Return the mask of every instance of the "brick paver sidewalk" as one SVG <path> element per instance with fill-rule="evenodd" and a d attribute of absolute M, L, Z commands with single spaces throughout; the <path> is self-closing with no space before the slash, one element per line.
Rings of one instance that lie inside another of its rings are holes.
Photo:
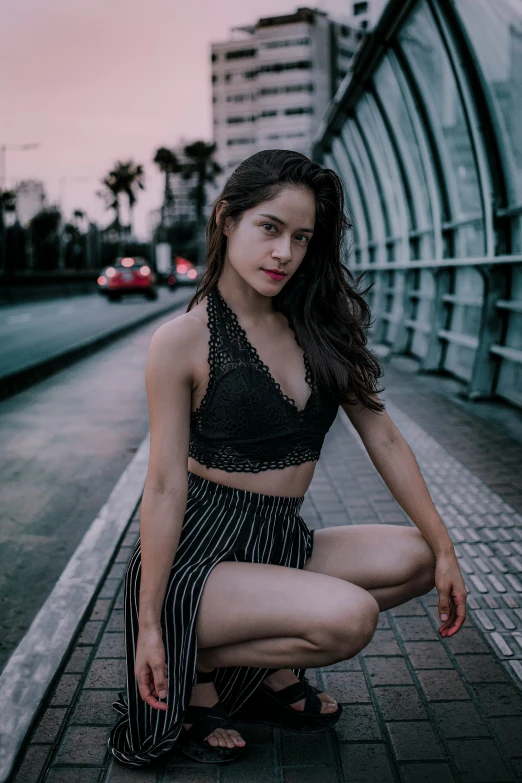
<path fill-rule="evenodd" d="M 116 783 L 148 781 L 190 783 L 371 783 L 425 783 L 522 781 L 522 528 L 520 474 L 522 451 L 520 444 L 429 389 L 422 380 L 388 366 L 385 377 L 387 410 L 412 446 L 435 502 L 456 544 L 470 595 L 470 616 L 461 632 L 446 642 L 437 635 L 436 594 L 383 613 L 373 641 L 358 658 L 313 671 L 316 683 L 344 704 L 343 719 L 332 733 L 299 736 L 260 726 L 239 726 L 249 745 L 240 761 L 220 767 L 187 764 L 188 759 L 173 753 L 144 769 L 128 769 L 108 755 L 106 738 L 117 717 L 110 704 L 124 687 L 122 578 L 130 552 L 138 533 L 138 520 L 135 516 L 64 670 L 31 738 L 14 779 L 18 783 Z M 377 523 L 409 524 L 341 413 L 327 437 L 313 481 L 301 510 L 309 527 Z"/>

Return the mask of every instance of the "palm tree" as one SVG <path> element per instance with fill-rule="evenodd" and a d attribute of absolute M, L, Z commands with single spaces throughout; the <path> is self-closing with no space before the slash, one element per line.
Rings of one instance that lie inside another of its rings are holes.
<path fill-rule="evenodd" d="M 101 180 L 101 184 L 104 186 L 104 190 L 97 191 L 97 195 L 105 200 L 106 208 L 114 210 L 114 220 L 111 227 L 114 228 L 119 234 L 121 230 L 120 207 L 119 197 L 122 191 L 121 183 L 114 175 L 114 171 L 110 171 L 108 175 Z"/>
<path fill-rule="evenodd" d="M 118 230 L 121 229 L 119 196 L 123 194 L 127 197 L 129 205 L 129 228 L 131 235 L 133 228 L 133 209 L 137 201 L 136 190 L 144 190 L 144 172 L 142 164 L 136 164 L 131 160 L 117 162 L 114 167 L 102 181 L 106 191 L 101 191 L 99 194 L 105 198 L 107 204 L 107 208 L 114 209 L 115 213 L 114 227 Z"/>
<path fill-rule="evenodd" d="M 161 211 L 161 226 L 164 227 L 167 213 L 170 211 L 174 204 L 174 195 L 172 191 L 171 175 L 181 172 L 183 168 L 174 152 L 168 148 L 159 147 L 156 152 L 153 161 L 165 176 L 165 181 L 164 196 Z"/>
<path fill-rule="evenodd" d="M 208 144 L 203 141 L 196 141 L 184 147 L 184 154 L 188 159 L 187 163 L 182 164 L 182 173 L 183 179 L 188 180 L 196 175 L 196 185 L 192 192 L 196 208 L 197 223 L 201 223 L 204 208 L 206 204 L 206 183 L 215 183 L 215 175 L 223 172 L 221 167 L 212 157 L 216 149 L 216 143 Z"/>

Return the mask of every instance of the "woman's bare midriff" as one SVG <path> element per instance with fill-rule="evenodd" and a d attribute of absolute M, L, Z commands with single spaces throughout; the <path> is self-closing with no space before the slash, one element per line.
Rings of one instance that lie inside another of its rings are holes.
<path fill-rule="evenodd" d="M 210 481 L 230 486 L 239 489 L 265 494 L 282 496 L 299 497 L 303 496 L 311 482 L 317 461 L 311 461 L 297 465 L 293 465 L 280 469 L 272 469 L 256 473 L 240 472 L 229 472 L 215 468 L 208 468 L 189 456 L 188 461 L 188 470 Z"/>

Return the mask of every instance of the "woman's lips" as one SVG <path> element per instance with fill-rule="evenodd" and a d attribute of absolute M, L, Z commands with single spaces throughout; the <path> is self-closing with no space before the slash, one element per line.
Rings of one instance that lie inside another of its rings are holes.
<path fill-rule="evenodd" d="M 286 274 L 282 273 L 278 273 L 272 270 L 267 270 L 263 269 L 263 271 L 273 279 L 278 280 L 278 281 L 283 280 L 286 276 Z"/>

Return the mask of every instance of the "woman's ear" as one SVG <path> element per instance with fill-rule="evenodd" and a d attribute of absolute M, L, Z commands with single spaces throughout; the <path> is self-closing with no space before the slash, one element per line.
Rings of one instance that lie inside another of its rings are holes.
<path fill-rule="evenodd" d="M 216 207 L 216 222 L 219 226 L 223 211 L 227 204 L 227 200 L 221 200 Z M 227 218 L 224 225 L 223 230 L 225 234 L 227 234 L 228 228 L 228 218 Z"/>

